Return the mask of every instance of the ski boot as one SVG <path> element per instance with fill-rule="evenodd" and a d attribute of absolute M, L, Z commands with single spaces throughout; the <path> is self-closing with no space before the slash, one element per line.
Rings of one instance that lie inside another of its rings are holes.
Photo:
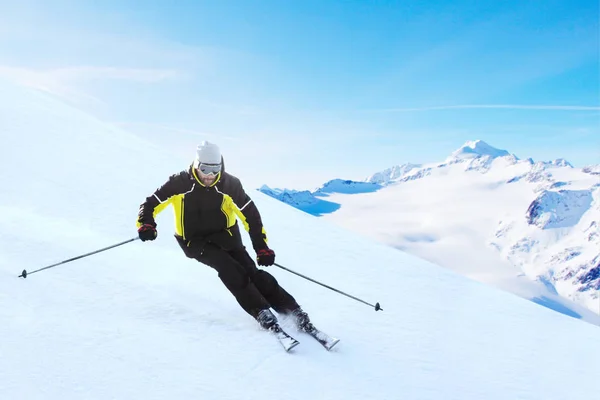
<path fill-rule="evenodd" d="M 267 330 L 274 331 L 279 327 L 277 317 L 268 309 L 264 309 L 259 312 L 256 318 L 257 321 L 263 329 Z"/>
<path fill-rule="evenodd" d="M 315 328 L 311 322 L 308 314 L 299 307 L 293 310 L 291 314 L 295 322 L 298 330 L 308 333 L 314 332 Z"/>
<path fill-rule="evenodd" d="M 277 319 L 273 313 L 268 309 L 264 309 L 259 312 L 256 318 L 262 328 L 274 334 L 285 350 L 289 352 L 293 348 L 299 344 L 299 342 L 283 330 L 278 323 Z"/>

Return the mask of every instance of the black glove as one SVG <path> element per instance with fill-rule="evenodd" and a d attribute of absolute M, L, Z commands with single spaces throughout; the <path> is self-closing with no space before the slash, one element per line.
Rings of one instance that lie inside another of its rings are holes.
<path fill-rule="evenodd" d="M 153 240 L 157 237 L 157 232 L 156 228 L 152 225 L 148 224 L 144 224 L 138 229 L 138 233 L 139 237 L 142 241 Z"/>
<path fill-rule="evenodd" d="M 257 261 L 260 266 L 270 266 L 274 264 L 275 256 L 275 255 L 274 251 L 268 248 L 264 248 L 257 251 Z"/>

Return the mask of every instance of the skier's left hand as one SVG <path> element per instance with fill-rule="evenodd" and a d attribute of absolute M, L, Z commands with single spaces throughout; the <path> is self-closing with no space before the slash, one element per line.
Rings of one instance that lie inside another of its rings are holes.
<path fill-rule="evenodd" d="M 264 248 L 257 251 L 257 261 L 260 266 L 270 266 L 274 264 L 275 258 L 275 254 L 273 250 L 268 248 Z"/>

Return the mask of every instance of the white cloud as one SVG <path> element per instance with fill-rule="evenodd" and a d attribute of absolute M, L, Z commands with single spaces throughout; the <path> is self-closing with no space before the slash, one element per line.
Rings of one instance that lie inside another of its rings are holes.
<path fill-rule="evenodd" d="M 91 81 L 106 80 L 122 80 L 145 83 L 155 83 L 167 80 L 180 78 L 184 75 L 175 70 L 165 69 L 127 68 L 87 66 L 77 66 L 48 69 L 39 69 L 4 66 L 0 65 L 0 77 L 24 86 L 47 92 L 73 101 L 90 100 L 100 102 L 97 98 L 85 93 L 77 88 L 78 84 Z"/>

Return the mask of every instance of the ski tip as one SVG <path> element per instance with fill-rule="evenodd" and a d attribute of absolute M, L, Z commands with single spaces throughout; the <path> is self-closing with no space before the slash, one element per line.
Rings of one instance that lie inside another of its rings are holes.
<path fill-rule="evenodd" d="M 301 343 L 297 341 L 294 342 L 290 345 L 285 348 L 286 352 L 289 352 L 298 345 Z"/>
<path fill-rule="evenodd" d="M 326 349 L 329 351 L 331 351 L 333 347 L 337 345 L 340 341 L 340 339 L 335 339 L 332 343 L 326 346 Z"/>
<path fill-rule="evenodd" d="M 379 310 L 383 311 L 383 310 L 380 305 L 381 304 L 377 302 L 375 306 L 375 311 L 381 311 Z"/>
<path fill-rule="evenodd" d="M 27 276 L 27 272 L 25 269 L 23 270 L 21 275 L 19 275 L 19 277 L 26 278 Z"/>

